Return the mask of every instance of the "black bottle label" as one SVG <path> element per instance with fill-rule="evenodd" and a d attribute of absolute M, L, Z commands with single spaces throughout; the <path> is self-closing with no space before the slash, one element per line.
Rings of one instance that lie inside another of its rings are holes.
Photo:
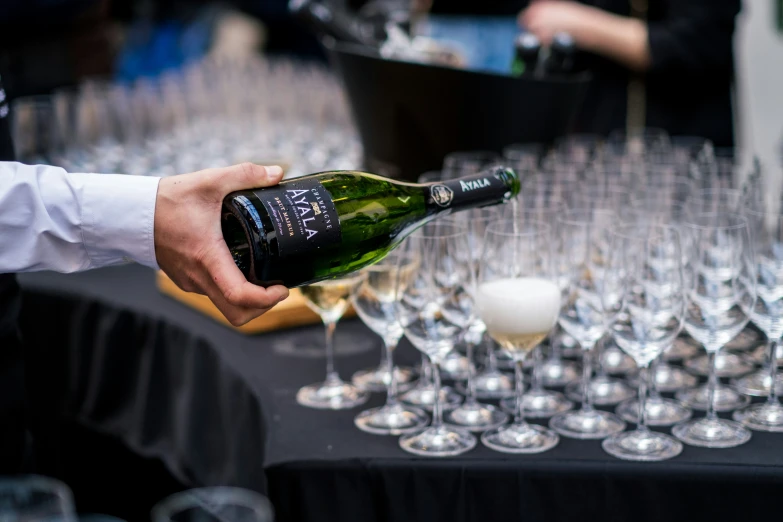
<path fill-rule="evenodd" d="M 281 259 L 314 251 L 324 246 L 341 242 L 341 230 L 340 223 L 334 203 L 330 194 L 317 179 L 305 178 L 304 179 L 287 181 L 277 186 L 256 191 L 255 194 L 265 207 L 271 219 L 277 238 L 278 252 Z"/>
<path fill-rule="evenodd" d="M 450 180 L 430 185 L 430 200 L 439 207 L 457 209 L 494 204 L 510 198 L 512 195 L 509 187 L 497 172 L 462 179 Z"/>

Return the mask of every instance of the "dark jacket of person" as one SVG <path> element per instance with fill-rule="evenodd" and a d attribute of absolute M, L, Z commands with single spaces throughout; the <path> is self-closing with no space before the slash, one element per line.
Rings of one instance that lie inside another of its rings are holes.
<path fill-rule="evenodd" d="M 631 16 L 631 4 L 648 6 L 646 14 L 651 63 L 648 71 L 638 75 L 608 58 L 581 52 L 577 61 L 580 68 L 591 69 L 594 77 L 574 130 L 578 132 L 593 132 L 603 134 L 626 127 L 629 80 L 637 76 L 645 84 L 645 126 L 663 128 L 673 135 L 697 135 L 711 139 L 716 146 L 727 147 L 734 145 L 734 134 L 732 96 L 735 73 L 733 50 L 735 19 L 741 8 L 741 0 L 584 0 L 580 2 L 620 15 Z M 433 12 L 444 13 L 515 15 L 527 5 L 527 1 L 487 0 L 480 3 L 467 0 L 435 0 Z"/>

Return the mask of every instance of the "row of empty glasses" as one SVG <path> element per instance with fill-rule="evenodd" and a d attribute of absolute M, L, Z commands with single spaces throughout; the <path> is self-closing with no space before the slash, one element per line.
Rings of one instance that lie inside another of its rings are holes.
<path fill-rule="evenodd" d="M 243 522 L 272 522 L 274 517 L 272 505 L 263 495 L 246 489 L 234 487 L 202 487 L 183 491 L 167 497 L 154 506 L 151 513 L 152 522 L 216 522 L 220 521 Z M 124 522 L 120 519 L 109 515 L 77 513 L 72 492 L 64 482 L 48 477 L 28 475 L 0 479 L 0 520 L 9 521 L 61 522 Z"/>
<path fill-rule="evenodd" d="M 424 174 L 419 181 L 430 182 L 467 175 L 498 161 L 509 165 L 522 176 L 522 191 L 514 206 L 471 210 L 426 225 L 381 262 L 351 279 L 341 298 L 345 308 L 352 303 L 362 321 L 382 337 L 387 348 L 382 367 L 360 372 L 351 384 L 340 381 L 340 391 L 349 389 L 356 400 L 335 403 L 335 393 L 318 407 L 353 407 L 367 401 L 369 375 L 387 388 L 387 405 L 360 413 L 354 422 L 362 431 L 399 436 L 404 450 L 426 456 L 454 456 L 475 447 L 477 432 L 486 447 L 509 453 L 536 453 L 556 446 L 560 436 L 582 439 L 603 439 L 604 450 L 619 458 L 644 461 L 663 460 L 680 454 L 682 443 L 715 448 L 736 446 L 750 439 L 750 430 L 783 431 L 783 408 L 776 397 L 781 388 L 779 339 L 783 331 L 783 244 L 779 185 L 761 176 L 761 167 L 695 138 L 671 138 L 650 129 L 635 136 L 614 134 L 604 141 L 587 136 L 568 137 L 549 150 L 535 143 L 508 147 L 502 158 L 486 152 L 454 153 L 445 159 L 443 170 Z M 393 369 L 393 349 L 403 336 L 423 354 L 419 382 L 412 387 L 416 372 L 409 368 Z M 765 361 L 758 330 L 770 340 Z M 749 396 L 768 396 L 767 402 L 749 406 Z M 718 417 L 718 411 L 733 411 L 734 422 Z M 671 436 L 647 427 L 672 426 Z M 582 354 L 581 379 L 579 366 L 566 358 Z M 441 386 L 441 377 L 458 382 L 455 388 Z M 728 386 L 720 382 L 722 376 L 736 376 Z M 343 282 L 331 281 L 316 286 L 339 286 Z M 634 431 L 625 431 L 628 422 L 638 425 Z M 532 384 L 525 393 L 526 371 Z M 701 387 L 697 376 L 708 376 Z M 503 370 L 514 368 L 513 379 Z"/>
<path fill-rule="evenodd" d="M 326 67 L 280 58 L 253 57 L 240 62 L 206 59 L 152 78 L 143 78 L 129 84 L 100 79 L 89 80 L 73 87 L 59 89 L 48 95 L 17 98 L 11 104 L 11 129 L 18 161 L 57 165 L 73 172 L 98 172 L 164 176 L 247 161 L 283 165 L 290 177 L 331 168 L 355 169 L 361 162 L 361 150 L 340 83 Z"/>

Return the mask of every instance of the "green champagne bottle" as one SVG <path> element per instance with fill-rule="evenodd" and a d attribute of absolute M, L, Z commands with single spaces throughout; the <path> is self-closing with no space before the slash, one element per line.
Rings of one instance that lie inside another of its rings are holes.
<path fill-rule="evenodd" d="M 478 174 L 460 179 L 426 184 L 407 183 L 367 173 L 354 171 L 332 171 L 314 174 L 282 182 L 277 186 L 231 193 L 224 200 L 221 220 L 223 235 L 236 264 L 250 282 L 263 286 L 281 284 L 291 288 L 345 275 L 380 260 L 414 230 L 437 216 L 465 209 L 502 203 L 513 199 L 520 190 L 519 178 L 512 170 L 502 167 L 494 167 Z"/>

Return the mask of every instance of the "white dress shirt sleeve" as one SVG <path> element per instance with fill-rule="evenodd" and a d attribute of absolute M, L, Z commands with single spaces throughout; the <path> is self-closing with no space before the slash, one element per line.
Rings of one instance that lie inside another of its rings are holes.
<path fill-rule="evenodd" d="M 73 272 L 134 261 L 157 269 L 154 244 L 154 227 L 155 205 L 159 178 L 152 177 L 110 174 L 74 174 L 57 167 L 37 165 L 33 166 L 12 162 L 0 162 L 0 273 L 45 270 Z"/>

